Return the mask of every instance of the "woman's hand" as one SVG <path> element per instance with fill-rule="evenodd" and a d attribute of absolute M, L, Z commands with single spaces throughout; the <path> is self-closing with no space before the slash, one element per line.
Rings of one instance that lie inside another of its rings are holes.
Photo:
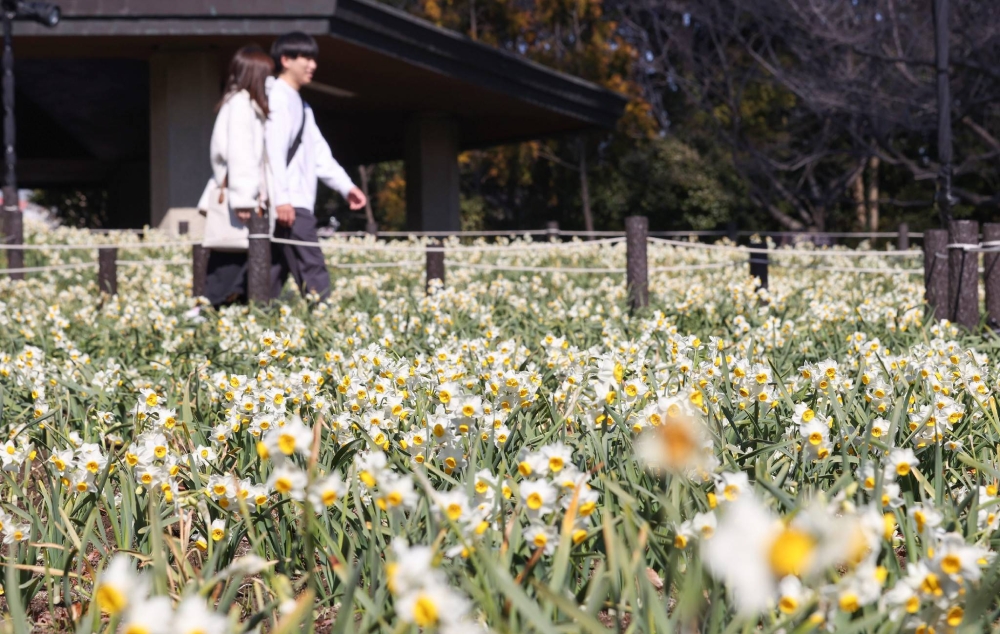
<path fill-rule="evenodd" d="M 243 224 L 247 224 L 250 220 L 250 216 L 253 210 L 250 208 L 243 208 L 235 210 L 237 217 Z"/>

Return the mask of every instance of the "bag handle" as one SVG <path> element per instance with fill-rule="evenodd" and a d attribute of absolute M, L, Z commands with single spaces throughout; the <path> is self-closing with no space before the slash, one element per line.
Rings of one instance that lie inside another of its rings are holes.
<path fill-rule="evenodd" d="M 286 166 L 290 164 L 294 157 L 302 141 L 306 118 L 306 102 L 300 97 L 302 104 L 302 119 L 300 127 L 294 140 L 288 151 L 286 159 Z"/>

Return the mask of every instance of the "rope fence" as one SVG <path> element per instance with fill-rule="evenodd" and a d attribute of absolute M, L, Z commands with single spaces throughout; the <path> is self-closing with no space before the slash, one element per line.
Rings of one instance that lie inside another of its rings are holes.
<path fill-rule="evenodd" d="M 162 248 L 188 247 L 201 244 L 201 241 L 188 240 L 190 241 L 175 241 L 158 243 L 154 242 L 147 242 L 116 244 L 110 243 L 68 244 L 13 244 L 0 242 L 0 251 L 6 250 L 27 251 L 95 250 L 111 248 L 125 250 L 133 249 L 140 250 L 146 250 Z"/>
<path fill-rule="evenodd" d="M 970 328 L 980 323 L 979 279 L 984 281 L 989 322 L 1000 326 L 1000 223 L 984 223 L 982 237 L 978 222 L 954 220 L 948 228 L 910 234 L 903 225 L 898 233 L 854 233 L 792 234 L 805 237 L 898 238 L 895 250 L 786 246 L 771 249 L 768 243 L 757 241 L 749 246 L 736 244 L 712 244 L 691 240 L 696 237 L 751 235 L 759 237 L 776 234 L 741 232 L 649 232 L 647 218 L 634 215 L 626 219 L 626 231 L 562 231 L 550 226 L 547 230 L 459 232 L 381 232 L 381 238 L 406 238 L 411 242 L 375 241 L 370 234 L 337 234 L 349 237 L 365 236 L 363 241 L 322 240 L 313 242 L 271 237 L 265 223 L 251 226 L 249 259 L 251 297 L 266 303 L 269 291 L 262 286 L 269 278 L 271 244 L 316 247 L 326 252 L 343 253 L 423 254 L 423 259 L 406 259 L 375 262 L 331 262 L 334 269 L 363 270 L 410 268 L 425 264 L 427 286 L 444 283 L 446 263 L 459 270 L 608 275 L 625 275 L 631 307 L 640 308 L 648 304 L 649 275 L 716 270 L 749 265 L 750 275 L 758 279 L 760 288 L 767 289 L 769 268 L 897 277 L 923 274 L 929 313 L 937 318 L 946 318 Z M 13 253 L 36 252 L 97 251 L 97 261 L 2 268 L 0 273 L 16 279 L 26 274 L 98 268 L 98 288 L 113 295 L 117 292 L 117 267 L 146 268 L 161 266 L 192 267 L 193 294 L 203 295 L 209 252 L 196 240 L 146 241 L 144 232 L 140 242 L 71 244 L 17 244 L 0 241 L 0 251 L 6 251 L 13 264 Z M 577 255 L 606 248 L 617 257 L 625 256 L 626 266 L 568 266 L 521 263 L 469 261 L 463 256 L 524 254 Z M 119 251 L 146 251 L 191 247 L 191 259 L 118 259 Z M 721 261 L 670 264 L 668 259 L 686 251 L 717 254 Z M 458 238 L 520 237 L 526 241 L 507 244 L 459 244 Z M 872 265 L 871 260 L 894 261 L 922 258 L 923 268 Z M 909 237 L 923 237 L 923 249 L 908 249 Z M 839 259 L 858 261 L 859 266 L 845 266 Z"/>

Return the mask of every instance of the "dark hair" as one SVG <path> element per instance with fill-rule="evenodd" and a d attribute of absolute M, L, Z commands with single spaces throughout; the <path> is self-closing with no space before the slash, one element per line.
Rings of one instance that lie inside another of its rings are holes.
<path fill-rule="evenodd" d="M 292 59 L 303 57 L 314 59 L 318 57 L 319 50 L 318 45 L 314 38 L 303 32 L 296 31 L 279 36 L 271 46 L 271 55 L 276 69 L 280 73 L 282 69 L 281 58 L 285 57 Z"/>
<path fill-rule="evenodd" d="M 251 44 L 238 49 L 231 61 L 224 95 L 216 107 L 216 112 L 234 94 L 242 90 L 247 90 L 251 98 L 261 109 L 265 117 L 269 114 L 268 101 L 265 87 L 267 78 L 274 73 L 274 64 L 272 60 L 258 44 Z"/>

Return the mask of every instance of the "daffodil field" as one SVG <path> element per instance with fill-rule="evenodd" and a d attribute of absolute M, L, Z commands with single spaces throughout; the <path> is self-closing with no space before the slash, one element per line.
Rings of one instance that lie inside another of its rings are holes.
<path fill-rule="evenodd" d="M 517 249 L 449 252 L 446 285 L 426 292 L 420 256 L 356 238 L 329 252 L 334 291 L 324 303 L 302 299 L 292 289 L 269 307 L 230 306 L 217 312 L 191 298 L 190 253 L 152 232 L 142 249 L 118 257 L 156 259 L 156 266 L 121 266 L 117 297 L 99 294 L 93 268 L 37 273 L 18 283 L 0 277 L 0 528 L 3 532 L 1 630 L 200 634 L 303 631 L 338 632 L 941 632 L 998 629 L 1000 582 L 994 535 L 1000 524 L 1000 423 L 994 395 L 1000 387 L 997 338 L 925 318 L 919 258 L 772 256 L 770 287 L 762 290 L 733 253 L 650 243 L 650 309 L 629 314 L 623 275 L 486 270 L 485 266 L 622 267 L 624 244 L 578 244 L 563 251 L 531 249 L 522 238 L 500 243 Z M 92 251 L 28 251 L 28 266 L 94 262 Z M 88 244 L 95 236 L 69 229 L 47 232 L 28 226 L 29 243 Z M 836 267 L 884 268 L 885 274 L 828 270 Z M 677 264 L 694 267 L 683 272 L 654 271 Z"/>

